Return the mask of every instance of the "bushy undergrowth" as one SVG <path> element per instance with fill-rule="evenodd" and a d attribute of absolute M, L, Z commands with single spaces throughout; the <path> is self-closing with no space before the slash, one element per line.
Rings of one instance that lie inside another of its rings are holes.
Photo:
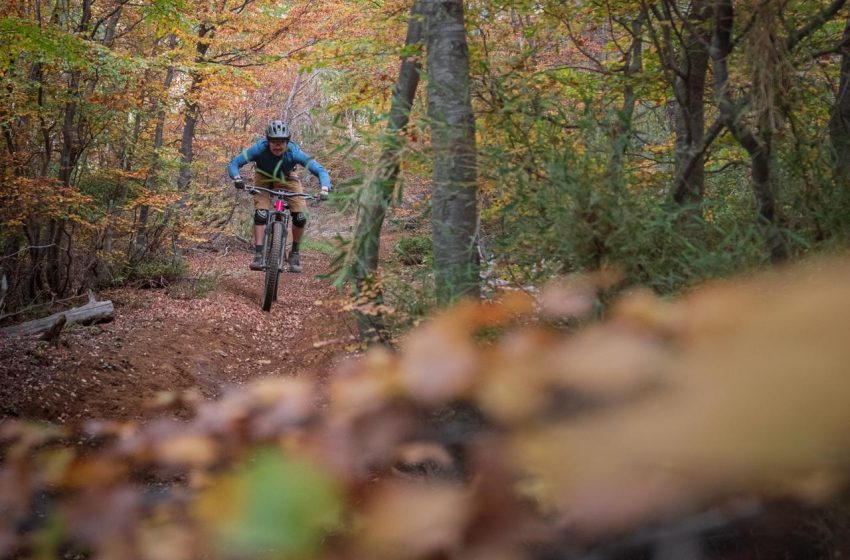
<path fill-rule="evenodd" d="M 313 238 L 304 238 L 301 245 L 303 251 L 313 251 L 330 256 L 334 256 L 337 250 L 334 245 L 324 240 Z"/>
<path fill-rule="evenodd" d="M 413 269 L 395 266 L 388 269 L 383 276 L 383 295 L 386 303 L 394 311 L 385 319 L 391 334 L 397 335 L 404 332 L 426 318 L 436 308 L 436 297 L 433 274 L 430 267 L 418 267 Z"/>
<path fill-rule="evenodd" d="M 431 260 L 433 251 L 431 237 L 427 235 L 409 235 L 401 238 L 396 244 L 394 250 L 395 253 L 403 264 L 410 265 L 428 264 Z"/>
<path fill-rule="evenodd" d="M 213 273 L 201 274 L 196 277 L 184 277 L 179 280 L 169 287 L 169 294 L 176 299 L 201 299 L 205 298 L 216 289 L 221 275 L 218 271 Z"/>
<path fill-rule="evenodd" d="M 561 154 L 549 154 L 544 173 L 530 174 L 495 151 L 490 159 L 503 162 L 482 215 L 487 251 L 510 281 L 538 282 L 554 275 L 593 270 L 612 264 L 622 271 L 626 285 L 643 284 L 662 294 L 677 293 L 703 280 L 726 276 L 769 264 L 769 253 L 758 220 L 746 166 L 708 183 L 705 201 L 698 207 L 679 206 L 667 201 L 668 177 L 660 176 L 647 180 L 626 176 L 626 185 L 612 184 L 599 161 L 566 148 Z M 847 194 L 836 189 L 825 179 L 810 195 L 805 208 L 789 192 L 780 197 L 779 229 L 794 255 L 845 244 L 848 229 Z"/>
<path fill-rule="evenodd" d="M 127 268 L 116 280 L 120 283 L 133 283 L 145 287 L 151 287 L 164 286 L 178 280 L 185 275 L 188 269 L 187 262 L 183 258 L 159 257 L 152 260 L 141 262 L 132 267 Z"/>

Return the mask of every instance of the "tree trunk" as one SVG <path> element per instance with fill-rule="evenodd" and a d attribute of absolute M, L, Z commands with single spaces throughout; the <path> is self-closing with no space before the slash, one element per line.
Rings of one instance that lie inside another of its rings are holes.
<path fill-rule="evenodd" d="M 357 292 L 362 294 L 365 281 L 377 271 L 380 242 L 380 231 L 395 188 L 400 166 L 401 151 L 404 145 L 404 137 L 401 133 L 407 125 L 420 76 L 421 65 L 417 56 L 408 56 L 402 60 L 398 81 L 393 90 L 390 115 L 386 133 L 382 139 L 382 150 L 373 174 L 362 188 L 359 200 L 357 222 L 350 254 L 349 272 L 354 279 Z M 423 28 L 422 16 L 423 2 L 418 0 L 412 5 L 405 46 L 409 48 L 422 42 Z M 379 317 L 358 313 L 358 321 L 361 337 L 370 338 L 377 332 L 380 336 L 384 329 Z M 382 298 L 378 290 L 370 299 L 375 303 L 380 303 Z"/>
<path fill-rule="evenodd" d="M 108 18 L 104 32 L 104 36 L 102 42 L 106 47 L 112 48 L 115 40 L 115 31 L 122 14 L 123 6 L 119 6 L 109 18 Z"/>
<path fill-rule="evenodd" d="M 841 59 L 839 87 L 834 105 L 831 112 L 829 125 L 830 139 L 834 155 L 834 172 L 838 184 L 845 188 L 850 178 L 850 17 L 848 19 L 844 30 L 842 44 L 840 49 Z"/>
<path fill-rule="evenodd" d="M 434 253 L 435 279 L 438 303 L 444 305 L 464 296 L 478 297 L 480 293 L 479 280 L 479 260 L 477 240 L 477 183 L 475 124 L 470 98 L 469 59 L 464 24 L 464 9 L 462 0 L 425 0 L 427 52 L 428 62 L 428 114 L 431 125 L 433 160 L 432 229 Z"/>
<path fill-rule="evenodd" d="M 160 183 L 161 159 L 159 152 L 163 145 L 163 140 L 165 120 L 165 104 L 162 98 L 154 97 L 152 101 L 151 113 L 155 115 L 155 126 L 153 142 L 154 153 L 150 172 L 147 176 L 144 185 L 145 189 L 157 188 Z M 148 248 L 148 226 L 150 207 L 143 204 L 139 209 L 135 238 L 130 255 L 131 262 L 135 262 L 142 258 Z M 172 83 L 175 71 L 174 66 L 169 66 L 166 70 L 163 87 L 166 96 Z M 176 36 L 172 34 L 168 38 L 168 48 L 173 49 L 176 45 Z"/>
<path fill-rule="evenodd" d="M 292 108 L 298 92 L 301 86 L 301 78 L 300 67 L 296 67 L 295 74 L 296 74 L 295 79 L 282 111 L 282 121 L 289 123 Z"/>
<path fill-rule="evenodd" d="M 122 211 L 128 192 L 126 180 L 120 180 L 117 189 L 109 200 L 106 215 L 106 223 L 102 238 L 101 248 L 108 256 L 112 251 L 115 232 L 115 221 Z M 121 169 L 128 174 L 133 170 L 135 149 L 141 133 L 142 123 L 142 117 L 140 112 L 136 112 L 132 114 L 133 120 L 133 126 L 132 131 L 129 135 L 129 141 L 126 141 L 123 147 L 121 157 Z M 141 92 L 140 106 L 144 101 L 144 92 Z M 146 71 L 146 78 L 149 78 L 150 71 Z"/>
<path fill-rule="evenodd" d="M 692 6 L 694 15 L 690 20 L 683 39 L 679 67 L 674 86 L 676 101 L 675 176 L 672 192 L 672 198 L 677 204 L 696 207 L 703 201 L 705 178 L 704 167 L 706 146 L 705 121 L 705 91 L 707 75 L 710 58 L 708 49 L 709 33 L 702 30 L 702 25 L 707 18 L 706 8 L 701 1 Z"/>
<path fill-rule="evenodd" d="M 191 179 L 191 167 L 194 157 L 193 146 L 195 133 L 199 115 L 199 106 L 193 98 L 200 90 L 202 77 L 198 76 L 194 76 L 185 101 L 184 120 L 179 153 L 181 157 L 179 174 L 177 186 L 178 192 L 185 194 Z"/>
<path fill-rule="evenodd" d="M 712 41 L 711 57 L 713 61 L 715 89 L 720 117 L 735 139 L 749 153 L 751 164 L 751 183 L 758 210 L 759 223 L 770 253 L 771 262 L 778 263 L 785 261 L 789 256 L 786 242 L 776 223 L 775 206 L 770 163 L 771 141 L 769 131 L 762 129 L 763 134 L 760 136 L 743 122 L 739 107 L 730 91 L 728 67 L 728 59 L 732 49 L 732 33 L 734 18 L 732 0 L 718 0 L 716 6 L 715 29 Z"/>
<path fill-rule="evenodd" d="M 71 188 L 73 175 L 82 153 L 82 140 L 86 125 L 85 116 L 80 112 L 82 86 L 80 72 L 74 69 L 68 76 L 68 90 L 70 99 L 65 105 L 62 129 L 62 140 L 58 176 L 64 188 Z M 65 220 L 54 219 L 49 226 L 52 242 L 46 262 L 46 275 L 49 280 L 50 289 L 53 295 L 64 296 L 69 287 L 71 281 L 70 274 L 72 262 L 72 249 L 73 239 L 66 227 Z M 92 0 L 83 0 L 81 18 L 75 30 L 76 35 L 85 35 L 90 22 Z M 70 16 L 69 5 L 57 11 L 60 18 Z M 93 91 L 96 78 L 89 80 L 86 89 L 88 94 Z M 63 240 L 67 244 L 62 246 Z"/>
<path fill-rule="evenodd" d="M 192 82 L 185 98 L 184 123 L 180 149 L 181 161 L 178 182 L 178 191 L 185 194 L 191 178 L 191 165 L 193 161 L 193 145 L 196 127 L 199 117 L 200 108 L 197 101 L 197 97 L 203 84 L 203 75 L 194 70 L 191 74 Z M 199 29 L 195 63 L 202 64 L 210 45 L 209 40 L 211 40 L 215 30 L 203 23 Z"/>
<path fill-rule="evenodd" d="M 733 0 L 716 0 L 715 26 L 711 49 L 718 106 L 721 120 L 742 147 L 748 152 L 751 162 L 752 185 L 758 209 L 760 225 L 770 252 L 771 261 L 775 263 L 787 260 L 789 253 L 785 237 L 777 225 L 775 196 L 771 165 L 772 138 L 774 121 L 766 110 L 757 116 L 757 127 L 747 125 L 742 117 L 741 103 L 734 98 L 730 91 L 727 61 L 731 53 L 733 44 L 732 35 L 734 20 Z M 837 14 L 848 0 L 833 0 L 830 4 L 810 18 L 800 27 L 789 34 L 783 44 L 774 44 L 775 52 L 790 53 Z M 770 26 L 759 30 L 776 41 L 775 28 L 777 22 L 776 18 L 755 25 Z M 773 110 L 772 105 L 765 108 Z"/>
<path fill-rule="evenodd" d="M 80 154 L 79 128 L 76 121 L 80 91 L 80 77 L 78 71 L 70 72 L 68 83 L 68 88 L 71 98 L 65 105 L 65 110 L 62 128 L 62 139 L 58 177 L 64 188 L 71 188 L 72 176 Z M 63 252 L 60 244 L 65 233 L 63 220 L 52 219 L 49 227 L 52 243 L 47 252 L 48 256 L 45 262 L 47 277 L 49 281 L 50 291 L 55 295 L 62 296 L 64 288 L 63 273 L 66 264 Z"/>
<path fill-rule="evenodd" d="M 70 74 L 68 85 L 68 91 L 72 100 L 66 103 L 62 129 L 62 143 L 60 153 L 60 160 L 59 173 L 58 177 L 65 187 L 69 187 L 71 183 L 71 176 L 78 157 L 78 144 L 77 129 L 74 124 L 77 110 L 77 99 L 79 95 L 79 73 L 75 71 Z"/>
<path fill-rule="evenodd" d="M 200 107 L 197 101 L 197 97 L 203 84 L 204 75 L 194 70 L 191 74 L 192 81 L 184 101 L 185 105 L 183 130 L 181 138 L 181 144 L 179 152 L 181 157 L 177 187 L 180 197 L 178 204 L 178 210 L 174 232 L 172 236 L 172 246 L 175 257 L 179 255 L 179 250 L 177 242 L 182 211 L 188 199 L 188 189 L 191 178 L 191 167 L 194 157 L 193 146 L 197 123 L 200 115 Z M 209 27 L 205 24 L 201 24 L 198 35 L 195 63 L 200 64 L 204 62 L 214 31 L 214 27 Z"/>
<path fill-rule="evenodd" d="M 642 70 L 642 61 L 643 43 L 641 35 L 643 23 L 645 16 L 643 14 L 631 23 L 632 44 L 629 49 L 623 71 L 625 82 L 622 107 L 616 116 L 611 130 L 612 144 L 612 150 L 608 165 L 608 171 L 609 179 L 613 187 L 618 190 L 624 188 L 624 165 L 626 153 L 631 141 L 632 133 L 632 120 L 637 99 L 632 81 L 634 75 Z"/>

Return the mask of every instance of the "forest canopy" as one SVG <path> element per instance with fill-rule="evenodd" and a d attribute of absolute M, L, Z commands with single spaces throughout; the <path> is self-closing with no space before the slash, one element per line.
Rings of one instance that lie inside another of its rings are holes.
<path fill-rule="evenodd" d="M 848 231 L 848 24 L 846 2 L 665 1 L 653 2 L 466 2 L 464 22 L 468 47 L 468 90 L 475 123 L 479 227 L 475 241 L 487 274 L 524 283 L 613 263 L 623 266 L 630 283 L 646 284 L 661 293 L 677 292 L 701 280 L 844 245 Z M 385 125 L 399 61 L 424 61 L 426 35 L 403 40 L 411 9 L 410 2 L 147 2 L 85 0 L 78 2 L 12 2 L 1 9 L 0 122 L 3 133 L 2 271 L 6 281 L 2 302 L 4 312 L 128 279 L 145 260 L 163 260 L 180 242 L 243 229 L 221 163 L 257 138 L 271 117 L 289 119 L 299 141 L 331 163 L 341 189 L 355 208 L 360 185 L 367 185 L 388 137 Z M 402 182 L 431 175 L 430 127 L 422 90 L 411 105 L 409 122 L 396 131 Z M 433 69 L 416 66 L 426 86 Z"/>

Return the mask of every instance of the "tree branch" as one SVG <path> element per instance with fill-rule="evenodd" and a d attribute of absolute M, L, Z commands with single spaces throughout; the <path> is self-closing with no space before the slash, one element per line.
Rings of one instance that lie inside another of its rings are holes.
<path fill-rule="evenodd" d="M 674 200 L 681 203 L 684 199 L 685 179 L 690 175 L 699 159 L 703 157 L 713 142 L 719 135 L 725 126 L 722 115 L 713 122 L 707 131 L 704 139 L 702 145 L 699 150 L 688 155 L 689 158 L 686 164 L 682 166 L 675 179 L 672 191 Z"/>
<path fill-rule="evenodd" d="M 786 43 L 786 50 L 790 52 L 804 39 L 821 27 L 835 15 L 845 4 L 847 0 L 834 0 L 831 5 L 824 10 L 805 25 L 790 35 Z"/>

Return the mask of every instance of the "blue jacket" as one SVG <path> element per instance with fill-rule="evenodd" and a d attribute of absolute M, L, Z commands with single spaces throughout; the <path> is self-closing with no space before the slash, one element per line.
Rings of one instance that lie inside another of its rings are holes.
<path fill-rule="evenodd" d="M 230 161 L 226 169 L 231 179 L 240 176 L 239 169 L 249 162 L 254 161 L 257 169 L 264 178 L 273 178 L 280 181 L 285 181 L 288 174 L 299 164 L 305 167 L 314 175 L 319 178 L 321 186 L 331 188 L 331 179 L 326 170 L 317 162 L 304 153 L 294 141 L 289 142 L 287 148 L 281 157 L 274 156 L 268 148 L 268 143 L 267 139 L 262 139 L 246 150 L 244 150 Z"/>

